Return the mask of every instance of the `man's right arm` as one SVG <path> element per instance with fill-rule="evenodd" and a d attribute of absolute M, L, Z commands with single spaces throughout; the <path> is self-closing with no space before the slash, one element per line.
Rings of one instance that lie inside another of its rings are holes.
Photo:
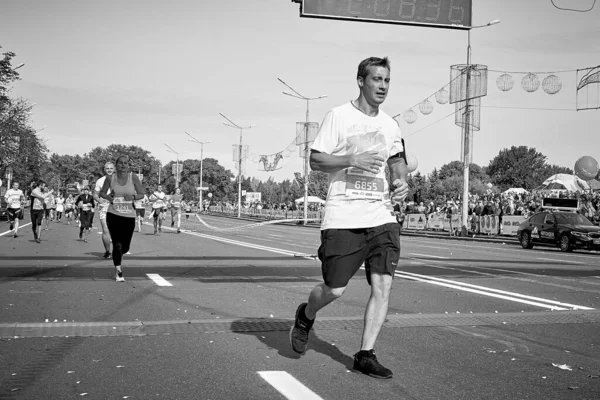
<path fill-rule="evenodd" d="M 311 150 L 310 159 L 310 166 L 312 170 L 330 173 L 336 172 L 347 168 L 354 167 L 372 173 L 377 173 L 383 165 L 384 160 L 377 151 L 369 151 L 357 154 L 349 155 L 333 155 L 320 152 L 316 150 Z"/>

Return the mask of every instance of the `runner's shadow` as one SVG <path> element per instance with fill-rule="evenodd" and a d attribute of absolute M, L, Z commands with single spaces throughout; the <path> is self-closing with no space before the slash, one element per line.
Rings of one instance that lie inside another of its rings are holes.
<path fill-rule="evenodd" d="M 294 352 L 291 348 L 289 340 L 289 332 L 294 320 L 268 319 L 247 318 L 234 321 L 231 325 L 231 331 L 237 333 L 256 337 L 260 341 L 272 349 L 276 349 L 280 356 L 290 359 L 298 359 L 302 356 Z M 336 346 L 329 342 L 320 339 L 313 329 L 309 337 L 309 343 L 307 352 L 315 351 L 329 357 L 333 360 L 343 365 L 348 369 L 352 370 L 353 358 L 345 354 Z"/>

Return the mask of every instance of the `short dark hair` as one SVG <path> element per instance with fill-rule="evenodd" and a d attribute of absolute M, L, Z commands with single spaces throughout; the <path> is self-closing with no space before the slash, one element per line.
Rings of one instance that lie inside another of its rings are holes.
<path fill-rule="evenodd" d="M 37 186 L 41 186 L 42 184 L 46 184 L 46 182 L 44 180 L 40 179 L 38 180 L 37 180 L 36 184 Z"/>
<path fill-rule="evenodd" d="M 382 58 L 376 57 L 370 57 L 360 62 L 357 73 L 357 79 L 361 76 L 364 80 L 367 76 L 369 71 L 368 68 L 372 66 L 378 67 L 382 67 L 386 68 L 391 72 L 391 65 L 389 59 L 386 57 Z"/>

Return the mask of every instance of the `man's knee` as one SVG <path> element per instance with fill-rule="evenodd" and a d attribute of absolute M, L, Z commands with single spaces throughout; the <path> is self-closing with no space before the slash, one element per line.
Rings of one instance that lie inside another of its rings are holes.
<path fill-rule="evenodd" d="M 391 291 L 392 284 L 393 278 L 390 274 L 373 272 L 371 274 L 371 283 L 372 295 L 383 298 L 388 298 Z"/>
<path fill-rule="evenodd" d="M 322 285 L 324 293 L 329 297 L 336 299 L 342 296 L 346 289 L 346 286 L 342 287 L 338 287 L 334 288 L 330 287 L 325 284 Z"/>

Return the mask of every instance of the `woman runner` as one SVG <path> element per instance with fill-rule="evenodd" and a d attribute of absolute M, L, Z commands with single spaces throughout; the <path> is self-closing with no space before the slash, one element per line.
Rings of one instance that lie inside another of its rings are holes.
<path fill-rule="evenodd" d="M 65 200 L 65 216 L 69 225 L 71 224 L 71 218 L 74 217 L 74 207 L 75 199 L 74 199 L 72 194 L 68 194 L 68 196 Z"/>
<path fill-rule="evenodd" d="M 122 256 L 129 251 L 136 223 L 136 215 L 134 205 L 134 201 L 144 199 L 144 189 L 139 179 L 136 174 L 131 173 L 129 156 L 123 155 L 117 158 L 116 163 L 116 172 L 112 175 L 107 177 L 99 194 L 100 197 L 110 201 L 111 203 L 108 209 L 106 221 L 109 230 L 113 245 L 113 252 L 112 257 L 116 272 L 115 278 L 117 282 L 125 282 L 122 270 Z M 110 196 L 108 193 L 110 188 Z"/>

